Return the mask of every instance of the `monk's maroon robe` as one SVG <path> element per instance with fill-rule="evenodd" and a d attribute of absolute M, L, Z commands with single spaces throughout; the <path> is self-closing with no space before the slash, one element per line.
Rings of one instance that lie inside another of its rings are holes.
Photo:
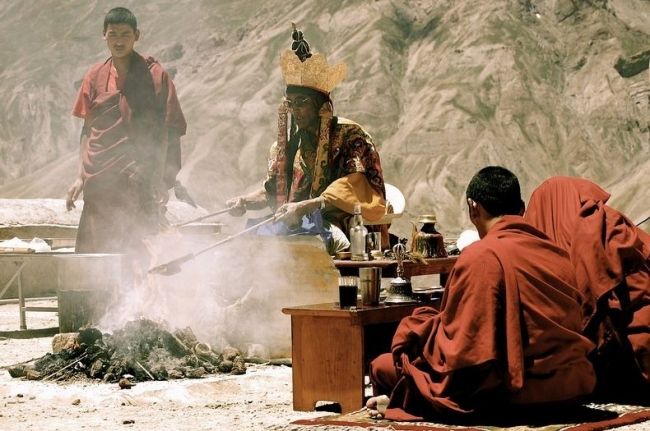
<path fill-rule="evenodd" d="M 581 322 L 581 297 L 575 288 L 574 272 L 566 253 L 518 216 L 504 216 L 483 239 L 464 249 L 449 277 L 440 312 L 428 307 L 417 308 L 413 315 L 402 320 L 393 339 L 392 354 L 384 354 L 372 362 L 371 379 L 380 392 L 393 390 L 386 418 L 397 420 L 410 420 L 499 409 L 512 404 L 533 405 L 571 400 L 591 392 L 595 384 L 595 375 L 586 354 L 595 346 L 579 333 Z"/>
<path fill-rule="evenodd" d="M 599 391 L 611 395 L 618 391 L 624 395 L 635 390 L 650 396 L 650 236 L 636 226 L 624 215 L 606 204 L 610 195 L 597 185 L 585 179 L 566 177 L 553 177 L 541 184 L 532 194 L 525 216 L 527 221 L 546 233 L 552 240 L 568 251 L 576 272 L 578 288 L 587 299 L 585 311 L 584 334 L 599 346 L 592 356 L 599 381 Z"/>
<path fill-rule="evenodd" d="M 164 192 L 171 187 L 180 168 L 180 136 L 185 135 L 186 125 L 172 80 L 160 64 L 150 57 L 146 58 L 134 52 L 127 77 L 118 77 L 111 59 L 93 66 L 84 77 L 72 114 L 84 119 L 84 131 L 89 137 L 88 145 L 81 149 L 82 174 L 84 181 L 84 206 L 78 230 L 76 248 L 78 252 L 126 252 L 146 235 L 157 229 L 157 213 L 159 206 L 154 192 L 155 182 L 162 179 L 163 185 L 157 186 Z"/>

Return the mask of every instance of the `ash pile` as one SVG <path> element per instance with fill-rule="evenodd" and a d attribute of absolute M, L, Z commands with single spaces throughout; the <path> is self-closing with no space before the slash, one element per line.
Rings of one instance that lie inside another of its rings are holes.
<path fill-rule="evenodd" d="M 131 386 L 137 381 L 160 380 L 187 378 L 200 378 L 208 374 L 222 373 L 243 374 L 247 372 L 244 357 L 238 350 L 232 347 L 224 347 L 221 352 L 214 351 L 210 345 L 199 341 L 190 328 L 173 331 L 168 331 L 160 324 L 148 319 L 129 321 L 124 327 L 111 334 L 104 334 L 95 327 L 83 328 L 78 333 L 58 334 L 53 341 L 53 352 L 48 354 L 27 364 L 21 364 L 11 367 L 8 371 L 12 377 L 24 377 L 30 380 L 63 381 L 76 379 L 84 376 L 109 382 L 118 382 L 122 388 Z"/>

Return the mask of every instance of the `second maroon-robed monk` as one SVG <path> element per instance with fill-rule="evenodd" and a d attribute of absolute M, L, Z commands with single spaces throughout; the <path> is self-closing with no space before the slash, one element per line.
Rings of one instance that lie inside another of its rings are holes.
<path fill-rule="evenodd" d="M 575 400 L 591 392 L 595 385 L 595 376 L 587 355 L 595 346 L 581 334 L 581 296 L 577 290 L 574 271 L 566 252 L 549 240 L 544 234 L 525 222 L 519 214 L 522 210 L 519 185 L 515 175 L 502 167 L 486 167 L 474 176 L 467 189 L 469 214 L 482 239 L 464 249 L 449 277 L 440 311 L 425 307 L 416 309 L 413 315 L 402 320 L 393 339 L 392 353 L 379 356 L 371 365 L 371 378 L 377 394 L 391 395 L 385 418 L 397 420 L 409 420 L 494 411 L 513 405 L 534 405 L 555 404 Z M 381 397 L 369 399 L 368 407 L 376 409 Z"/>
<path fill-rule="evenodd" d="M 552 240 L 568 251 L 576 272 L 578 287 L 587 300 L 585 306 L 584 332 L 598 347 L 591 356 L 598 376 L 598 396 L 603 397 L 631 397 L 638 401 L 640 395 L 650 399 L 650 235 L 639 228 L 622 213 L 606 204 L 611 195 L 592 182 L 581 178 L 563 177 L 554 177 L 545 181 L 533 192 L 525 216 L 527 221 L 546 233 Z"/>
<path fill-rule="evenodd" d="M 180 166 L 180 136 L 185 135 L 186 125 L 172 80 L 162 66 L 152 58 L 140 55 L 132 48 L 139 37 L 136 18 L 127 8 L 113 8 L 106 16 L 104 22 L 104 37 L 112 56 L 104 62 L 95 65 L 85 74 L 72 114 L 85 120 L 81 136 L 79 176 L 68 192 L 67 203 L 68 209 L 74 207 L 74 202 L 83 189 L 84 206 L 79 224 L 76 246 L 76 252 L 107 252 L 128 253 L 141 248 L 141 240 L 147 234 L 157 232 L 162 207 L 166 201 L 167 192 L 173 185 Z"/>

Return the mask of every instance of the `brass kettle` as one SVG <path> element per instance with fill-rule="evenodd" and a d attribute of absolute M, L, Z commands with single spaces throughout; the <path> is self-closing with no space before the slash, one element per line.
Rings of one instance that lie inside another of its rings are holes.
<path fill-rule="evenodd" d="M 419 216 L 418 223 L 422 223 L 422 227 L 418 230 L 417 225 L 412 223 L 413 227 L 411 245 L 412 243 L 411 252 L 417 254 L 425 258 L 447 257 L 447 253 L 444 244 L 443 236 L 435 229 L 435 224 L 437 220 L 435 214 L 429 214 Z"/>

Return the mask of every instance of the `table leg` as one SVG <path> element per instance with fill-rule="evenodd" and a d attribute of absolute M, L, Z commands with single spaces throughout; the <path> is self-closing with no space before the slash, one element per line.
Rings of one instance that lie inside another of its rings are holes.
<path fill-rule="evenodd" d="M 26 330 L 25 302 L 25 299 L 23 294 L 22 285 L 22 266 L 18 269 L 19 273 L 17 279 L 17 285 L 19 305 L 20 330 Z"/>
<path fill-rule="evenodd" d="M 364 374 L 364 341 L 363 328 L 358 325 L 353 325 L 349 315 L 345 314 L 341 318 L 310 316 L 292 316 L 292 344 L 293 404 L 294 410 L 305 411 L 314 410 L 317 401 L 331 401 L 339 404 L 343 413 L 357 410 L 363 406 Z"/>
<path fill-rule="evenodd" d="M 447 282 L 449 273 L 441 273 L 439 274 L 440 286 L 445 287 Z"/>

